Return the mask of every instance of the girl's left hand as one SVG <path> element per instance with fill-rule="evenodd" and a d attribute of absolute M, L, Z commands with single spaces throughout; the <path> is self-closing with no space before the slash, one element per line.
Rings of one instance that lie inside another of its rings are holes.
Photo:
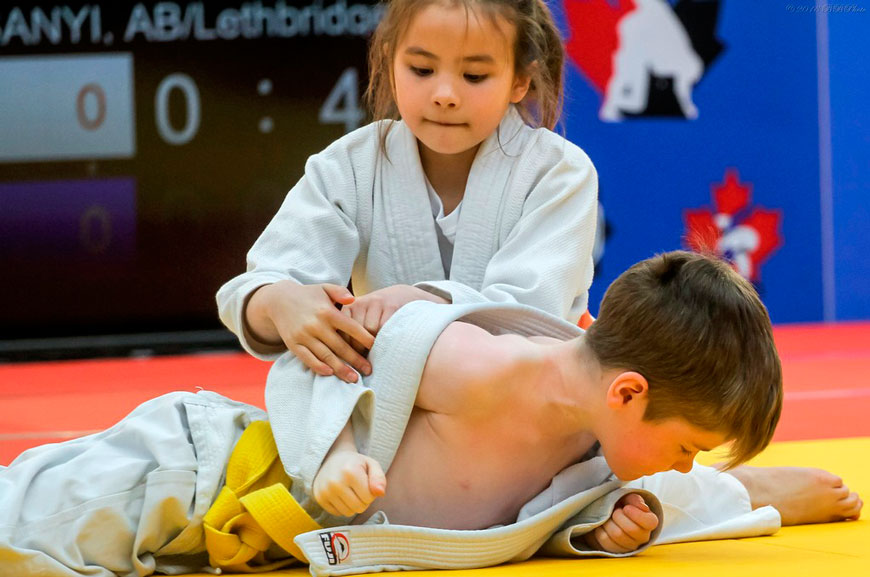
<path fill-rule="evenodd" d="M 359 323 L 374 336 L 380 329 L 398 309 L 410 302 L 417 300 L 426 300 L 446 305 L 446 300 L 421 289 L 408 285 L 393 285 L 356 298 L 353 303 L 342 308 L 342 313 L 346 314 Z M 358 342 L 350 342 L 358 351 L 365 350 Z"/>

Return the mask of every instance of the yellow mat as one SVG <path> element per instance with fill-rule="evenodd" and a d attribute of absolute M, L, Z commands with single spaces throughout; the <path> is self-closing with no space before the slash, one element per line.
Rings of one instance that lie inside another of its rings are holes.
<path fill-rule="evenodd" d="M 405 574 L 415 577 L 492 577 L 496 576 L 523 577 L 540 575 L 554 577 L 580 576 L 585 577 L 671 577 L 675 575 L 693 575 L 697 577 L 771 576 L 870 577 L 870 509 L 857 521 L 784 528 L 774 536 L 754 538 L 656 546 L 635 557 L 619 559 L 533 559 L 524 563 L 461 571 L 421 571 Z M 841 476 L 849 487 L 866 499 L 870 494 L 870 437 L 848 439 L 775 443 L 750 464 L 762 466 L 813 466 L 827 469 Z M 307 566 L 293 569 L 261 574 L 301 577 L 308 574 Z M 716 457 L 703 454 L 698 460 L 709 465 Z"/>

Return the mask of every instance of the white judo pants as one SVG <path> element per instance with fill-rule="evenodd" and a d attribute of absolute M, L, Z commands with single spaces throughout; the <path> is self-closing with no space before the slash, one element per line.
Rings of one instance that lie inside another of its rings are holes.
<path fill-rule="evenodd" d="M 208 564 L 201 521 L 224 482 L 225 467 L 237 439 L 252 420 L 266 419 L 264 411 L 208 392 L 168 394 L 142 404 L 115 426 L 100 433 L 58 444 L 43 445 L 25 452 L 7 468 L 0 468 L 0 576 L 83 576 L 96 577 L 152 575 L 155 571 L 171 574 L 203 570 Z"/>

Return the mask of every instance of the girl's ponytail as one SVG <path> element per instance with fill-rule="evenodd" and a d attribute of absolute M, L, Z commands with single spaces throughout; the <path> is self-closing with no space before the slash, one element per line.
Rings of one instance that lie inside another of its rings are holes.
<path fill-rule="evenodd" d="M 515 0 L 506 4 L 512 4 L 516 15 L 514 23 L 517 30 L 516 61 L 518 74 L 530 73 L 532 77 L 531 90 L 520 106 L 527 123 L 553 129 L 561 114 L 563 103 L 563 75 L 565 55 L 561 36 L 545 0 Z"/>

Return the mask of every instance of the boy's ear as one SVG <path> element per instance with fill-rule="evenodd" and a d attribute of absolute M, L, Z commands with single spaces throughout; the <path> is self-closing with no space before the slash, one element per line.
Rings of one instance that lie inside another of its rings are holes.
<path fill-rule="evenodd" d="M 537 61 L 533 61 L 522 73 L 515 74 L 511 92 L 510 102 L 515 104 L 520 102 L 526 95 L 530 88 L 533 75 L 538 66 Z"/>
<path fill-rule="evenodd" d="M 626 407 L 630 405 L 638 405 L 633 401 L 647 400 L 649 388 L 648 381 L 641 374 L 633 371 L 627 371 L 618 374 L 612 381 L 607 390 L 606 402 L 609 407 L 614 408 L 619 408 Z"/>

